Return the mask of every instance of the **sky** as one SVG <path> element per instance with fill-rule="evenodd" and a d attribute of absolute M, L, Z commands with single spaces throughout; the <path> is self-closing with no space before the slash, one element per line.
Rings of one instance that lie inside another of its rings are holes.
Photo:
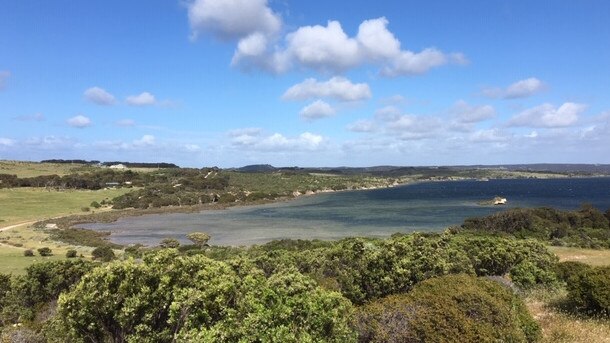
<path fill-rule="evenodd" d="M 236 167 L 251 164 L 271 164 L 277 166 L 354 166 L 397 165 L 409 166 L 534 163 L 610 163 L 610 2 L 603 0 L 561 1 L 540 0 L 422 1 L 163 0 L 48 1 L 6 0 L 0 1 L 0 160 L 82 159 L 108 161 L 169 162 L 188 167 Z"/>

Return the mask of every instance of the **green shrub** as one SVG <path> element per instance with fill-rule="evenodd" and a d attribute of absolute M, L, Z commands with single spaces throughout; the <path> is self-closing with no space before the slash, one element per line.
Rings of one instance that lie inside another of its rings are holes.
<path fill-rule="evenodd" d="M 42 256 L 52 256 L 52 250 L 50 248 L 46 247 L 44 247 L 37 249 L 37 250 L 41 257 Z"/>
<path fill-rule="evenodd" d="M 113 260 L 115 257 L 114 251 L 113 251 L 112 247 L 108 246 L 101 246 L 96 248 L 92 251 L 92 253 L 93 259 L 98 260 L 100 260 L 106 262 Z"/>
<path fill-rule="evenodd" d="M 555 273 L 558 279 L 562 281 L 567 282 L 572 279 L 576 277 L 580 274 L 591 269 L 591 266 L 581 262 L 573 261 L 564 261 L 566 262 L 561 262 L 556 265 L 555 269 Z"/>
<path fill-rule="evenodd" d="M 29 249 L 25 249 L 27 250 L 23 250 L 25 251 L 23 252 L 24 256 L 29 257 L 35 256 L 34 255 L 34 254 L 33 250 Z"/>
<path fill-rule="evenodd" d="M 90 208 L 88 207 L 83 207 L 82 206 L 81 211 L 85 212 L 89 212 L 90 210 Z"/>
<path fill-rule="evenodd" d="M 159 246 L 162 248 L 177 248 L 180 246 L 180 242 L 177 239 L 173 238 L 163 238 L 159 244 Z"/>
<path fill-rule="evenodd" d="M 96 208 L 96 209 L 101 207 L 101 204 L 96 201 L 92 201 L 94 202 L 91 202 L 90 207 Z"/>
<path fill-rule="evenodd" d="M 317 286 L 314 281 L 293 270 L 267 278 L 247 261 L 235 261 L 231 264 L 212 260 L 201 255 L 187 257 L 178 255 L 177 250 L 165 249 L 147 255 L 142 262 L 126 261 L 111 264 L 104 268 L 97 268 L 83 278 L 73 290 L 60 296 L 58 307 L 58 320 L 62 327 L 63 341 L 91 341 L 91 337 L 100 342 L 284 342 L 354 342 L 356 337 L 349 326 L 351 309 L 350 303 L 338 293 L 324 291 Z"/>
<path fill-rule="evenodd" d="M 77 251 L 72 249 L 71 249 L 66 252 L 66 258 L 73 258 L 77 257 Z"/>
<path fill-rule="evenodd" d="M 579 272 L 567 279 L 568 299 L 575 305 L 576 309 L 582 312 L 593 314 L 598 314 L 610 316 L 610 267 L 592 267 L 588 269 L 584 268 Z"/>
<path fill-rule="evenodd" d="M 452 275 L 429 279 L 417 285 L 409 293 L 389 296 L 369 303 L 357 309 L 354 324 L 359 334 L 359 342 L 461 342 L 530 342 L 537 341 L 541 334 L 540 329 L 527 310 L 521 299 L 508 288 L 492 280 L 464 275 Z"/>

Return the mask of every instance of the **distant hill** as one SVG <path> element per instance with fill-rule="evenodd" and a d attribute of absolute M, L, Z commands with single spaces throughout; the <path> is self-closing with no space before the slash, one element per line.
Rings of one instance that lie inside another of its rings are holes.
<path fill-rule="evenodd" d="M 256 164 L 254 165 L 249 165 L 239 168 L 235 169 L 236 171 L 253 173 L 262 172 L 273 172 L 278 170 L 278 169 L 268 164 Z"/>

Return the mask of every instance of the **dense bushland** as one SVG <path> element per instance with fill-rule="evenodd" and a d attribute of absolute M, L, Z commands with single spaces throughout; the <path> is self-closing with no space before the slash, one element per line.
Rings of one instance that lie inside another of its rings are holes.
<path fill-rule="evenodd" d="M 557 259 L 538 241 L 492 237 L 445 234 L 416 234 L 393 237 L 389 239 L 373 239 L 351 238 L 338 241 L 307 245 L 297 241 L 300 250 L 293 250 L 285 242 L 282 246 L 275 242 L 239 252 L 243 256 L 247 256 L 268 275 L 279 272 L 283 269 L 295 267 L 302 273 L 309 275 L 327 288 L 338 290 L 354 303 L 358 304 L 391 294 L 405 292 L 421 281 L 434 277 L 450 274 L 463 273 L 482 276 L 507 275 L 519 286 L 528 287 L 538 284 L 554 284 L 556 280 L 553 269 Z M 235 254 L 235 250 L 229 250 L 225 257 L 213 247 L 207 253 L 220 258 L 229 258 Z"/>
<path fill-rule="evenodd" d="M 610 248 L 610 209 L 604 213 L 589 205 L 583 205 L 580 209 L 573 211 L 564 211 L 551 208 L 513 209 L 501 212 L 483 218 L 468 218 L 460 228 L 465 231 L 510 235 L 520 238 L 535 238 L 550 242 L 554 245 L 583 247 L 590 248 Z"/>
<path fill-rule="evenodd" d="M 357 340 L 357 333 L 362 329 L 353 318 L 354 306 L 365 306 L 357 312 L 363 314 L 367 307 L 390 295 L 410 294 L 421 287 L 417 294 L 430 292 L 429 296 L 417 295 L 428 300 L 418 311 L 433 322 L 447 317 L 436 317 L 438 304 L 449 305 L 450 299 L 432 301 L 442 294 L 455 293 L 451 282 L 439 282 L 449 288 L 443 290 L 419 285 L 454 273 L 475 283 L 463 296 L 471 302 L 450 311 L 456 318 L 483 315 L 502 302 L 489 303 L 488 294 L 512 301 L 512 296 L 503 298 L 485 281 L 479 282 L 474 276 L 500 276 L 521 287 L 543 284 L 555 284 L 556 257 L 535 241 L 496 237 L 482 237 L 446 233 L 401 235 L 386 239 L 351 238 L 333 242 L 313 241 L 279 241 L 249 248 L 209 247 L 204 244 L 184 245 L 179 248 L 131 249 L 129 255 L 138 258 L 108 263 L 73 260 L 33 265 L 24 276 L 8 278 L 1 276 L 0 287 L 0 302 L 4 335 L 23 335 L 50 342 L 134 341 L 163 342 L 177 341 L 248 342 L 348 342 Z M 508 322 L 502 324 L 509 328 L 522 328 L 527 319 L 521 315 L 519 303 L 514 302 Z M 461 313 L 471 306 L 474 312 Z"/>

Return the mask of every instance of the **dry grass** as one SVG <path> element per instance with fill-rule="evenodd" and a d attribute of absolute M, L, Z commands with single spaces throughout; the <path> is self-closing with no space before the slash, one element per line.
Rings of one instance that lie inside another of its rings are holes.
<path fill-rule="evenodd" d="M 607 320 L 583 317 L 564 312 L 556 305 L 565 300 L 566 292 L 550 292 L 545 290 L 541 290 L 526 297 L 526 303 L 530 312 L 543 329 L 543 337 L 542 342 L 555 343 L 573 343 L 610 342 L 610 322 Z"/>
<path fill-rule="evenodd" d="M 44 175 L 51 175 L 55 174 L 60 176 L 70 174 L 82 169 L 93 168 L 80 164 L 68 164 L 48 163 L 44 163 L 20 161 L 14 161 L 0 160 L 0 174 L 11 174 L 16 175 L 21 178 L 28 177 L 32 177 Z"/>
<path fill-rule="evenodd" d="M 556 254 L 559 257 L 560 261 L 576 261 L 588 264 L 594 266 L 603 266 L 610 265 L 610 249 L 586 249 L 582 248 L 562 247 L 549 247 L 549 250 Z"/>

